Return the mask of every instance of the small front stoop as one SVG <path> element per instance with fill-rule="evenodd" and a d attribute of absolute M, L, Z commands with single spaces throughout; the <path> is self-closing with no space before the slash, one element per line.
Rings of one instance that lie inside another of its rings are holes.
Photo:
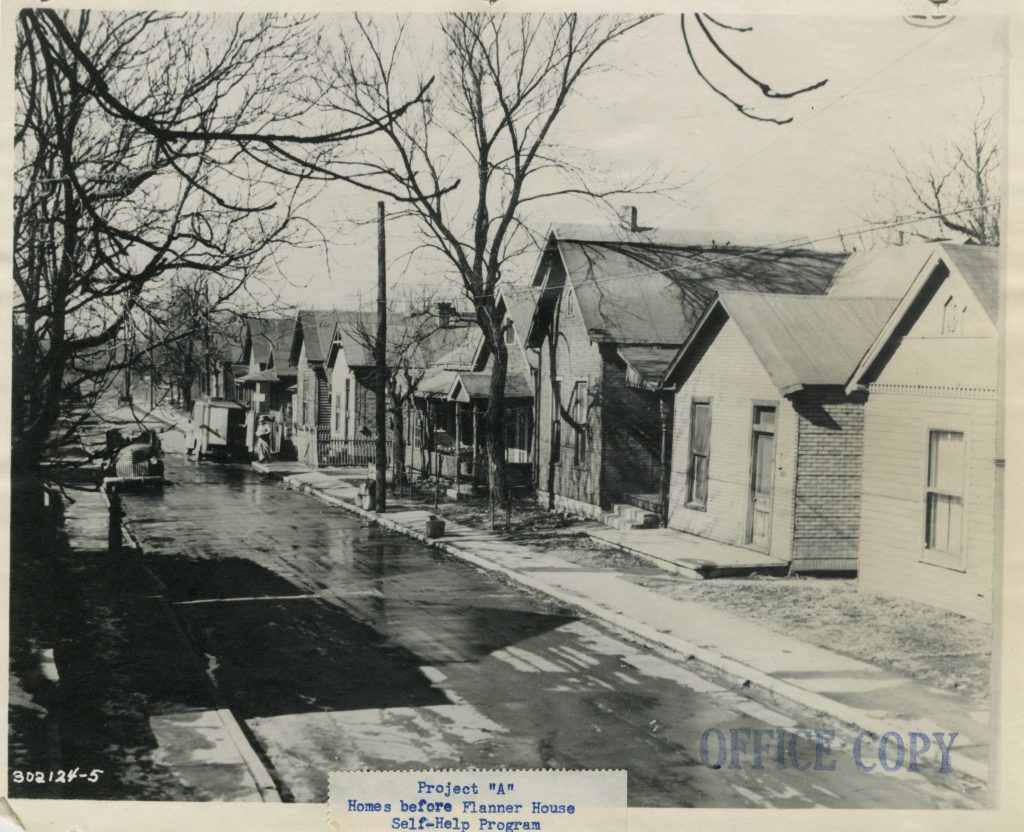
<path fill-rule="evenodd" d="M 613 505 L 612 511 L 602 512 L 601 520 L 604 525 L 620 530 L 641 529 L 650 529 L 659 527 L 659 519 L 657 514 L 636 506 L 622 503 Z"/>

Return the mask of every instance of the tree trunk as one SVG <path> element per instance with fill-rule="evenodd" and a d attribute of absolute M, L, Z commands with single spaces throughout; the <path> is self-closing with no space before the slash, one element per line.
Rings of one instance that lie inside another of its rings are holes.
<path fill-rule="evenodd" d="M 548 418 L 548 436 L 547 481 L 546 485 L 548 510 L 554 511 L 555 505 L 555 461 L 556 441 L 551 414 L 556 413 L 559 403 L 555 401 L 556 391 L 555 375 L 556 371 L 557 338 L 549 335 L 547 342 L 549 349 L 548 364 L 549 392 L 551 397 L 550 410 L 549 414 L 541 415 L 538 411 L 538 418 Z M 556 312 L 555 327 L 559 324 Z M 552 334 L 558 331 L 552 328 Z"/>
<path fill-rule="evenodd" d="M 401 489 L 405 482 L 406 473 L 405 468 L 405 454 L 406 450 L 405 439 L 405 417 L 403 403 L 393 398 L 392 403 L 393 435 L 393 492 L 401 495 Z"/>
<path fill-rule="evenodd" d="M 484 425 L 485 439 L 488 462 L 488 485 L 493 504 L 504 510 L 508 500 L 508 492 L 505 431 L 505 418 L 506 412 L 505 389 L 508 366 L 508 354 L 504 339 L 499 337 L 492 346 L 491 374 L 488 407 L 484 414 Z"/>

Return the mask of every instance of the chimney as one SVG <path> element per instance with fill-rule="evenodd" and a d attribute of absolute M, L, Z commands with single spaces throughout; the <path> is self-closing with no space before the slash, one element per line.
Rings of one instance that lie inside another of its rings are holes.
<path fill-rule="evenodd" d="M 638 211 L 636 206 L 625 206 L 621 213 L 621 220 L 624 228 L 629 231 L 634 233 L 639 230 L 638 219 Z"/>
<path fill-rule="evenodd" d="M 452 321 L 455 316 L 455 309 L 453 304 L 449 302 L 440 302 L 436 305 L 441 328 L 447 328 L 451 325 Z"/>
<path fill-rule="evenodd" d="M 904 231 L 899 229 L 898 234 L 898 245 L 903 247 L 904 243 Z"/>

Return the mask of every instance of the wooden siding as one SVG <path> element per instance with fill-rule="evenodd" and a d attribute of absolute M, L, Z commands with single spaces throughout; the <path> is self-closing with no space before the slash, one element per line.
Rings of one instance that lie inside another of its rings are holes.
<path fill-rule="evenodd" d="M 864 590 L 903 597 L 990 621 L 993 580 L 995 504 L 995 398 L 966 398 L 892 393 L 871 389 L 866 409 L 864 471 L 859 562 L 859 584 Z M 963 572 L 924 562 L 925 492 L 928 460 L 928 432 L 934 428 L 964 432 L 966 467 L 964 493 Z"/>
<path fill-rule="evenodd" d="M 669 527 L 737 545 L 746 545 L 751 463 L 752 416 L 755 402 L 774 402 L 776 406 L 776 460 L 769 555 L 789 561 L 792 547 L 796 430 L 797 418 L 789 401 L 781 397 L 776 386 L 734 323 L 728 320 L 675 396 L 672 465 L 669 493 Z M 690 430 L 690 406 L 693 397 L 712 398 L 708 496 L 706 511 L 685 506 Z"/>
<path fill-rule="evenodd" d="M 586 380 L 589 398 L 588 423 L 590 427 L 585 464 L 573 466 L 573 428 L 563 421 L 561 429 L 561 461 L 552 468 L 549 464 L 552 436 L 552 408 L 550 334 L 544 339 L 539 356 L 539 396 L 536 403 L 537 433 L 538 441 L 535 458 L 538 469 L 538 491 L 546 500 L 549 487 L 549 473 L 553 474 L 553 492 L 559 505 L 576 510 L 585 505 L 595 508 L 587 511 L 592 516 L 602 503 L 603 414 L 600 398 L 603 365 L 599 349 L 591 341 L 577 306 L 574 314 L 561 314 L 555 366 L 555 376 L 562 379 L 562 403 L 567 407 L 575 381 Z"/>
<path fill-rule="evenodd" d="M 921 309 L 878 371 L 869 389 L 865 415 L 865 442 L 858 585 L 868 591 L 907 598 L 984 620 L 991 620 L 996 503 L 996 343 L 994 327 L 963 282 L 951 274 L 922 299 Z M 924 562 L 925 496 L 930 429 L 964 432 L 965 464 L 962 571 Z M 942 308 L 952 294 L 966 307 L 962 336 L 941 336 Z"/>
<path fill-rule="evenodd" d="M 332 437 L 338 439 L 350 439 L 355 438 L 352 434 L 351 419 L 352 399 L 351 391 L 354 380 L 347 362 L 344 349 L 338 349 L 333 365 L 329 370 L 331 382 L 331 412 L 330 421 Z M 346 381 L 349 387 L 349 409 L 348 420 L 344 412 Z M 345 432 L 346 424 L 349 424 L 349 432 Z"/>

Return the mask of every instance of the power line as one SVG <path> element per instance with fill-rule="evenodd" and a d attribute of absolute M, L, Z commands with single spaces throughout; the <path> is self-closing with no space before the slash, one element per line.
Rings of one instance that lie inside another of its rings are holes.
<path fill-rule="evenodd" d="M 853 86 L 848 90 L 805 119 L 799 122 L 772 141 L 762 147 L 695 192 L 695 196 L 702 194 L 710 188 L 732 175 L 738 170 L 782 141 L 792 137 L 794 133 L 852 94 L 856 91 L 917 51 L 930 43 L 943 34 L 947 29 L 938 29 L 935 34 L 917 44 Z M 665 212 L 654 219 L 663 217 Z"/>
<path fill-rule="evenodd" d="M 846 237 L 855 237 L 859 235 L 941 218 L 947 216 L 954 216 L 983 208 L 996 207 L 999 202 L 993 202 L 984 205 L 929 215 L 920 215 L 909 218 L 878 224 L 874 224 L 851 230 L 840 230 L 833 234 L 814 238 L 804 238 L 772 246 L 748 247 L 740 252 L 729 253 L 708 262 L 719 264 L 742 258 L 750 258 L 757 255 L 805 249 L 813 244 L 835 240 Z M 587 285 L 601 284 L 665 272 L 666 268 L 653 267 L 646 269 L 587 281 Z M 496 293 L 479 293 L 477 297 L 496 297 Z M 663 248 L 679 248 L 666 243 Z M 624 245 L 631 245 L 626 241 L 618 241 Z M 592 241 L 597 245 L 601 245 L 602 241 Z M 644 245 L 644 243 L 635 243 L 632 245 Z M 521 284 L 511 284 L 517 286 Z"/>
<path fill-rule="evenodd" d="M 1000 204 L 996 202 L 991 202 L 984 205 L 978 205 L 956 211 L 945 211 L 941 213 L 920 215 L 886 222 L 870 224 L 857 228 L 843 230 L 822 237 L 804 238 L 771 246 L 747 247 L 740 251 L 726 254 L 711 261 L 716 265 L 738 259 L 785 251 L 799 251 L 815 244 L 882 231 L 933 219 L 940 219 L 945 216 L 955 216 L 984 208 L 992 208 Z M 587 285 L 590 286 L 658 274 L 668 271 L 666 267 L 654 267 L 587 281 Z M 517 308 L 526 303 L 535 301 L 531 297 L 520 299 L 507 308 Z M 497 297 L 502 290 L 500 287 L 496 292 L 479 292 L 476 297 Z M 356 312 L 368 309 L 373 305 L 373 301 L 366 301 L 355 308 Z M 504 284 L 505 289 L 526 288 L 523 284 Z M 595 245 L 608 245 L 599 241 L 579 241 L 591 242 Z M 655 243 L 633 243 L 633 245 L 659 245 Z M 666 243 L 663 248 L 682 248 Z M 622 245 L 632 245 L 626 241 L 616 241 Z M 716 249 L 713 251 L 725 251 L 725 249 Z"/>

